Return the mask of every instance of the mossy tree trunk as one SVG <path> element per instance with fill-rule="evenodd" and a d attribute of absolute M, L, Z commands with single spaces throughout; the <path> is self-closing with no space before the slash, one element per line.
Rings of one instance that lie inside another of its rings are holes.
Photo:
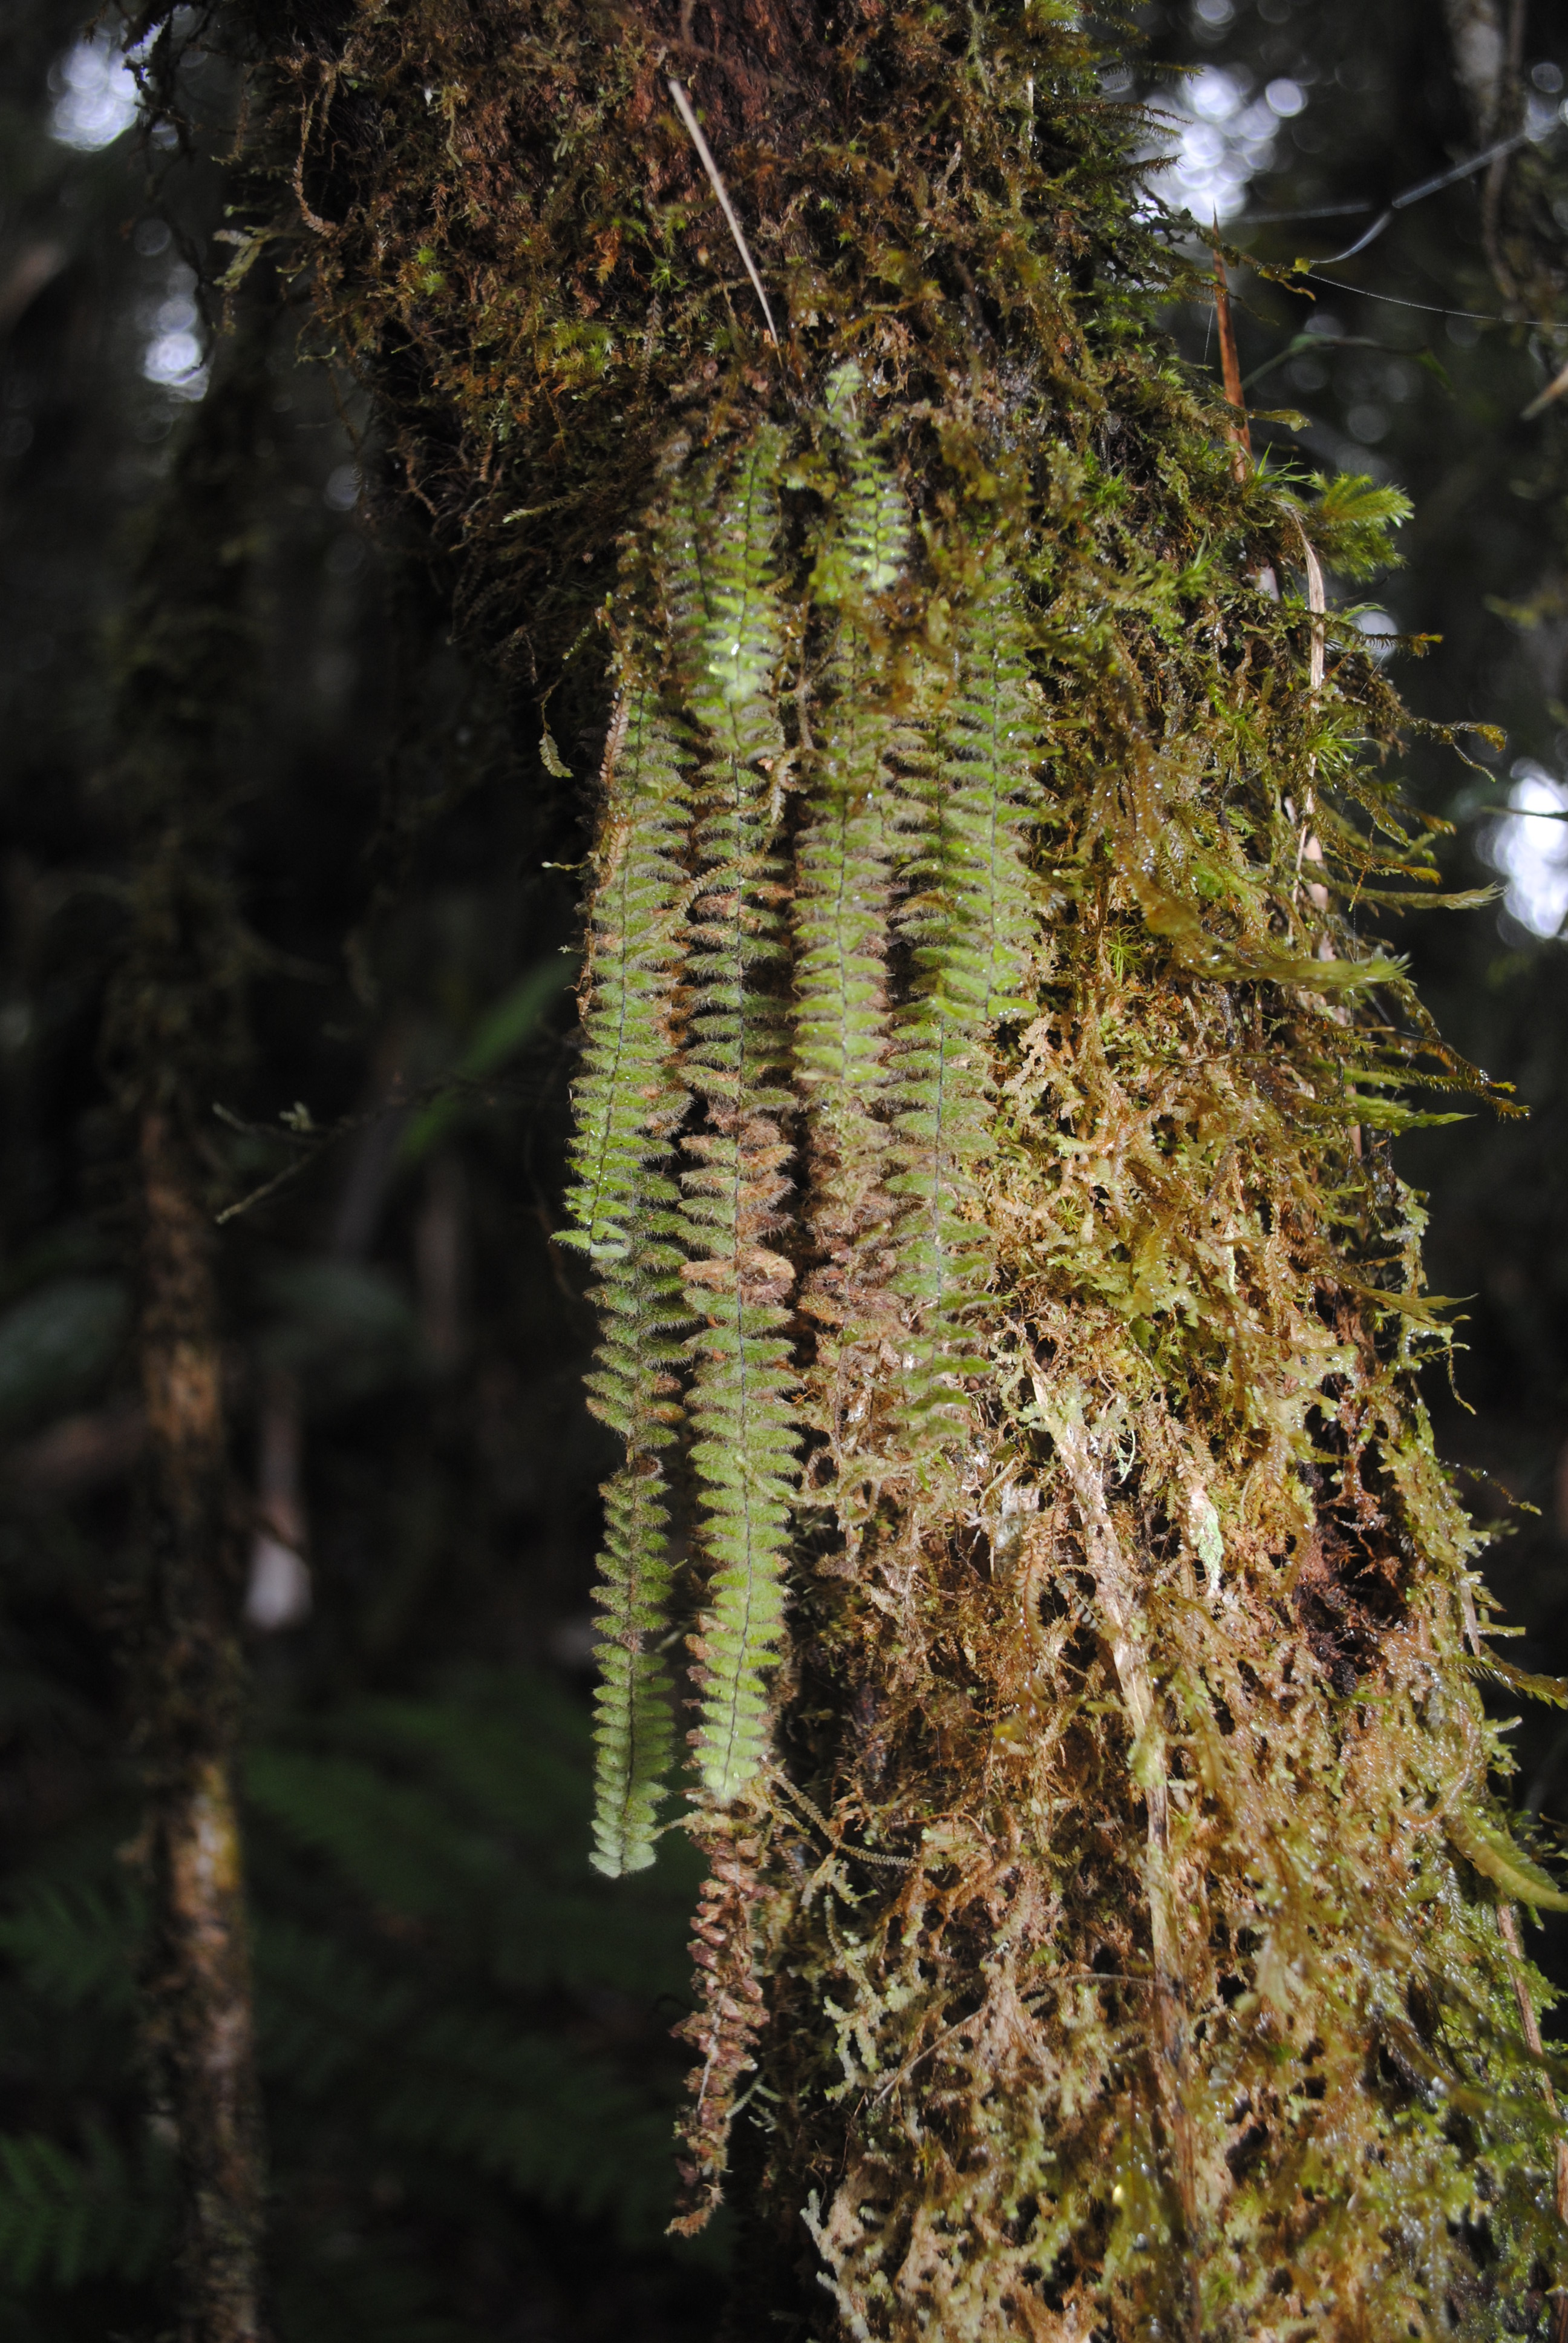
<path fill-rule="evenodd" d="M 217 380 L 185 427 L 167 481 L 146 524 L 120 635 L 116 789 L 130 847 L 128 938 L 108 1002 L 105 1059 L 130 1132 L 140 1237 L 138 1346 L 147 1432 L 141 1490 L 142 1602 L 135 1648 L 135 1719 L 148 1794 L 145 1841 L 152 1919 L 143 1976 L 144 2029 L 155 2121 L 174 2146 L 180 2189 L 176 2309 L 182 2343 L 256 2343 L 260 2336 L 261 2141 L 236 1771 L 244 1684 L 239 1640 L 243 1550 L 228 1460 L 222 1332 L 215 1268 L 213 1097 L 236 1061 L 245 944 L 226 874 L 227 827 L 244 772 L 256 445 L 266 411 L 261 346 L 249 331 L 227 349 Z"/>
<path fill-rule="evenodd" d="M 1511 1903 L 1560 1903 L 1496 1805 L 1476 1539 L 1432 1451 L 1413 1375 L 1443 1334 L 1420 1280 L 1420 1210 L 1388 1156 L 1421 1083 L 1463 1081 L 1363 921 L 1432 870 L 1387 767 L 1406 719 L 1352 628 L 1313 608 L 1314 565 L 1354 578 L 1384 558 L 1399 498 L 1353 482 L 1292 491 L 1237 463 L 1224 413 L 1160 342 L 1157 305 L 1191 287 L 1139 204 L 1130 116 L 1101 98 L 1093 50 L 1069 7 L 595 6 L 590 0 L 368 0 L 337 23 L 263 17 L 276 178 L 336 347 L 378 395 L 391 474 L 424 514 L 462 627 L 549 709 L 543 765 L 599 770 L 572 1208 L 607 1330 L 591 1398 L 626 1443 L 608 1499 L 598 1862 L 612 1872 L 649 1861 L 672 1751 L 668 1630 L 690 1628 L 694 1827 L 714 1854 L 695 1945 L 703 1995 L 685 2165 L 689 2225 L 728 2184 L 749 2228 L 736 2331 L 777 2318 L 849 2337 L 1477 2335 L 1539 2314 L 1562 2269 L 1554 2109 Z M 669 1525 L 690 1489 L 692 1564 L 671 1572 Z M 696 101 L 732 225 L 670 83 Z"/>

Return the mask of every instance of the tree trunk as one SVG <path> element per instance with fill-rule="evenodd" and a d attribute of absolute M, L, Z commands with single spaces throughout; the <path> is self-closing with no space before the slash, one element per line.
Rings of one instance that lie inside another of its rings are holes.
<path fill-rule="evenodd" d="M 110 998 L 105 1054 L 133 1137 L 141 1226 L 139 1352 L 146 1424 L 140 1512 L 145 1574 L 136 1685 L 136 1728 L 147 1786 L 146 1852 L 152 1920 L 142 1989 L 155 2120 L 175 2147 L 181 2195 L 176 2312 L 181 2343 L 257 2343 L 263 2183 L 242 1862 L 234 1778 L 244 1691 L 239 1637 L 241 1551 L 229 1473 L 210 1191 L 214 1168 L 202 1137 L 216 1086 L 236 1063 L 243 941 L 226 876 L 225 827 L 238 776 L 249 640 L 245 615 L 255 442 L 262 412 L 259 348 L 252 333 L 226 350 L 217 381 L 186 426 L 166 489 L 147 522 L 120 644 L 118 789 L 132 846 L 130 937 Z"/>
<path fill-rule="evenodd" d="M 1432 1453 L 1413 1374 L 1444 1336 L 1420 1284 L 1420 1209 L 1388 1157 L 1409 1078 L 1466 1081 L 1356 920 L 1430 866 L 1382 768 L 1403 716 L 1352 627 L 1265 581 L 1378 563 L 1398 497 L 1342 481 L 1311 505 L 1232 460 L 1225 408 L 1159 341 L 1157 303 L 1212 295 L 1137 210 L 1131 118 L 1101 98 L 1093 53 L 1069 10 L 537 6 L 525 0 L 413 0 L 358 14 L 332 46 L 304 18 L 273 73 L 272 149 L 316 256 L 320 316 L 380 399 L 391 473 L 423 513 L 461 624 L 548 706 L 543 766 L 600 765 L 572 1202 L 607 1328 L 592 1399 L 626 1445 L 608 1503 L 598 1855 L 611 1872 L 651 1860 L 671 1745 L 667 1631 L 691 1627 L 695 1830 L 714 1858 L 699 1916 L 686 2227 L 729 2185 L 747 2227 L 735 2331 L 780 2320 L 850 2338 L 1382 2336 L 1533 2318 L 1561 2267 L 1555 2120 L 1519 2015 L 1541 1995 L 1499 1928 L 1500 1903 L 1563 1904 L 1493 1803 L 1474 1534 Z M 688 1511 L 695 1564 L 673 1571 L 669 1524 Z"/>
<path fill-rule="evenodd" d="M 237 1635 L 240 1577 L 228 1475 L 210 1212 L 204 1207 L 206 1182 L 167 1111 L 152 1105 L 141 1116 L 139 1157 L 145 1219 L 141 1351 L 147 1427 L 144 1502 L 150 1576 L 141 1717 L 149 1782 L 149 1856 L 154 1933 L 144 1985 L 157 2112 L 172 2125 L 181 2180 L 180 2334 L 191 2343 L 256 2343 L 261 2333 L 259 2301 L 262 2184 L 247 1938 L 235 1779 L 242 1683 Z"/>

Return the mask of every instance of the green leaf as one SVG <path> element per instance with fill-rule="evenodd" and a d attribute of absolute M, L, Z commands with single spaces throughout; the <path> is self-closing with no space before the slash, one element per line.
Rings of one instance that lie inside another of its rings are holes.
<path fill-rule="evenodd" d="M 496 1071 L 532 1036 L 543 1014 L 572 978 L 572 961 L 556 952 L 535 965 L 483 1016 L 453 1071 L 461 1081 L 477 1081 Z M 411 1118 L 399 1144 L 399 1161 L 407 1166 L 417 1162 L 462 1113 L 467 1102 L 459 1092 L 437 1097 Z"/>

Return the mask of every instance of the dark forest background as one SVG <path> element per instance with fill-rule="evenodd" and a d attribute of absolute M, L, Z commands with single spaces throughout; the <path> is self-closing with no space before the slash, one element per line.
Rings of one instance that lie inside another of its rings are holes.
<path fill-rule="evenodd" d="M 588 1592 L 608 1447 L 579 1394 L 591 1330 L 580 1274 L 554 1243 L 573 1041 L 574 903 L 592 744 L 542 737 L 524 645 L 501 676 L 464 663 L 413 499 L 396 500 L 354 384 L 313 346 L 306 286 L 282 280 L 264 351 L 266 393 L 241 483 L 246 589 L 221 771 L 245 1005 L 208 1132 L 215 1209 L 286 1179 L 224 1224 L 226 1373 L 250 1574 L 247 1817 L 270 2160 L 276 2326 L 286 2343 L 706 2336 L 719 2301 L 725 2237 L 665 2243 L 692 1870 L 678 1838 L 650 1881 L 607 1886 L 586 1868 Z M 0 2338 L 151 2336 L 163 2324 L 167 2170 L 143 2112 L 136 2030 L 137 1752 L 125 1655 L 140 1570 L 132 1478 L 142 1433 L 129 1351 L 133 1173 L 103 1050 L 106 995 L 126 948 L 129 836 L 116 780 L 130 579 L 224 345 L 225 277 L 250 257 L 226 212 L 235 77 L 222 56 L 192 51 L 181 96 L 193 128 L 143 136 L 110 35 L 85 31 L 80 0 L 7 0 L 0 29 Z M 1233 270 L 1241 356 L 1271 463 L 1398 482 L 1414 502 L 1402 558 L 1362 615 L 1421 717 L 1501 727 L 1467 753 L 1412 739 L 1409 790 L 1444 820 L 1451 882 L 1507 884 L 1505 903 L 1408 920 L 1396 935 L 1446 1036 L 1528 1107 L 1527 1119 L 1478 1114 L 1400 1141 L 1401 1169 L 1428 1197 L 1432 1288 L 1462 1298 L 1453 1376 L 1430 1391 L 1441 1443 L 1499 1538 L 1490 1563 L 1529 1669 L 1568 1670 L 1568 964 L 1555 930 L 1568 901 L 1568 492 L 1525 410 L 1568 356 L 1551 332 L 1502 322 L 1474 177 L 1404 209 L 1369 248 L 1301 291 Z M 1151 183 L 1266 262 L 1342 250 L 1391 197 L 1475 151 L 1476 130 L 1431 0 L 1200 0 L 1141 10 L 1143 52 L 1106 65 L 1107 94 L 1163 106 L 1177 168 Z M 1532 158 L 1563 158 L 1568 23 L 1538 4 L 1525 19 Z M 1516 1730 L 1518 1805 L 1568 1836 L 1568 1724 L 1543 1707 Z M 1211 307 L 1165 321 L 1189 364 L 1218 370 Z"/>

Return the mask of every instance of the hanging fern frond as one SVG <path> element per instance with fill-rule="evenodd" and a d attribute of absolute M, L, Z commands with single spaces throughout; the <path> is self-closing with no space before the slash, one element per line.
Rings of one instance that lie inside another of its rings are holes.
<path fill-rule="evenodd" d="M 859 370 L 845 366 L 829 382 L 828 410 L 846 479 L 810 580 L 815 599 L 837 609 L 835 638 L 825 667 L 810 796 L 812 811 L 798 840 L 795 891 L 795 1076 L 809 1108 L 814 1167 L 809 1215 L 828 1247 L 859 1232 L 880 1177 L 886 1134 L 875 1113 L 886 1076 L 888 1015 L 886 977 L 895 792 L 889 760 L 895 731 L 889 657 L 870 599 L 895 585 L 909 557 L 908 511 L 890 468 L 866 438 L 852 408 Z"/>
<path fill-rule="evenodd" d="M 626 1463 L 603 1488 L 607 1523 L 600 1562 L 595 1866 L 612 1877 L 649 1865 L 673 1737 L 668 1674 L 655 1647 L 665 1623 L 668 1584 L 668 1513 L 659 1453 L 674 1435 L 680 1352 L 673 1333 L 689 1322 L 673 1244 L 677 1197 L 664 1163 L 686 1101 L 675 1080 L 674 992 L 684 946 L 685 878 L 679 860 L 690 803 L 681 756 L 651 688 L 629 663 L 605 758 L 603 801 L 583 991 L 584 1068 L 574 1095 L 578 1121 L 568 1205 L 579 1225 L 565 1241 L 578 1244 L 602 1272 L 594 1292 L 603 1332 L 589 1386 L 590 1405 L 625 1443 Z"/>
<path fill-rule="evenodd" d="M 874 599 L 897 585 L 910 557 L 909 510 L 890 464 L 872 444 L 854 413 L 859 369 L 845 366 L 829 380 L 827 401 L 832 452 L 844 477 L 810 579 L 814 598 L 833 611 L 831 645 L 822 669 L 811 763 L 810 813 L 796 841 L 795 902 L 795 1080 L 808 1108 L 808 1230 L 824 1259 L 809 1278 L 800 1305 L 820 1330 L 808 1390 L 808 1418 L 826 1440 L 841 1515 L 849 1498 L 844 1441 L 852 1417 L 860 1450 L 873 1433 L 869 1398 L 857 1407 L 855 1386 L 870 1387 L 879 1342 L 893 1327 L 886 1232 L 896 1209 L 885 1185 L 890 1132 L 883 1113 L 890 1025 L 887 973 L 893 864 L 900 844 L 893 757 L 910 749 L 898 708 L 902 679 Z M 856 1330 L 847 1352 L 839 1330 Z"/>
<path fill-rule="evenodd" d="M 1024 985 L 1034 935 L 1035 900 L 1024 846 L 1037 798 L 1038 728 L 1029 691 L 1029 659 L 1019 592 L 1000 553 L 984 561 L 959 628 L 951 689 L 933 723 L 928 749 L 907 778 L 911 850 L 902 875 L 910 890 L 899 919 L 916 970 L 912 996 L 898 1021 L 891 1100 L 898 1170 L 887 1184 L 906 1204 L 897 1228 L 899 1264 L 892 1282 L 912 1321 L 904 1337 L 904 1432 L 913 1455 L 929 1460 L 960 1433 L 968 1413 L 961 1379 L 986 1370 L 969 1330 L 986 1282 L 990 1253 L 972 1210 L 973 1168 L 990 1145 L 989 1048 L 998 1022 L 1028 1013 Z"/>
<path fill-rule="evenodd" d="M 793 1267 L 769 1247 L 788 1190 L 788 1148 L 778 1125 L 789 1041 L 778 998 L 769 987 L 785 958 L 783 878 L 776 849 L 787 749 L 773 691 L 783 645 L 783 606 L 773 566 L 782 435 L 768 427 L 758 432 L 727 479 L 707 468 L 678 485 L 662 545 L 663 587 L 691 709 L 703 732 L 693 840 L 698 870 L 687 967 L 690 1002 L 684 1075 L 705 1110 L 705 1127 L 684 1140 L 689 1166 L 681 1173 L 687 1288 L 707 1320 L 687 1344 L 693 1359 L 691 1457 L 703 1504 L 702 1544 L 710 1565 L 707 1606 L 696 1648 L 705 1674 L 698 1748 L 703 1785 L 716 1799 L 730 1800 L 755 1776 L 766 1755 L 768 1704 L 763 1674 L 779 1656 L 783 1633 L 782 1557 L 789 1529 L 798 1438 L 791 1412 L 795 1383 L 784 1302 L 793 1282 Z"/>

